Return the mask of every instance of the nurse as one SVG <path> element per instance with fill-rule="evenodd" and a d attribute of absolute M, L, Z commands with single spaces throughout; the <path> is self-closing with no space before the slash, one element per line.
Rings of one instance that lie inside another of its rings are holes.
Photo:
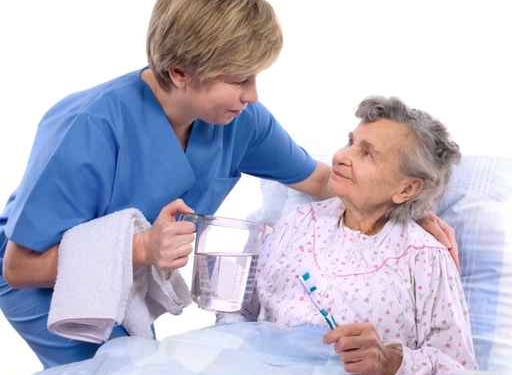
<path fill-rule="evenodd" d="M 45 328 L 57 269 L 58 244 L 66 230 L 81 223 L 130 207 L 138 208 L 153 225 L 149 230 L 133 237 L 134 268 L 152 264 L 169 271 L 185 266 L 191 250 L 194 227 L 189 223 L 175 221 L 175 213 L 193 211 L 212 215 L 243 173 L 279 181 L 301 191 L 323 198 L 328 196 L 325 189 L 330 168 L 315 161 L 291 139 L 268 110 L 257 101 L 256 76 L 276 59 L 282 46 L 282 34 L 271 6 L 264 0 L 158 0 L 153 10 L 147 40 L 149 66 L 65 98 L 48 111 L 41 120 L 23 180 L 10 198 L 0 218 L 0 260 L 3 264 L 0 280 L 0 307 L 8 320 L 34 351 L 45 368 L 92 357 L 99 345 L 70 340 L 52 334 Z M 428 222 L 429 230 L 442 240 L 444 236 L 435 217 Z M 112 338 L 127 335 L 122 325 L 112 331 Z"/>

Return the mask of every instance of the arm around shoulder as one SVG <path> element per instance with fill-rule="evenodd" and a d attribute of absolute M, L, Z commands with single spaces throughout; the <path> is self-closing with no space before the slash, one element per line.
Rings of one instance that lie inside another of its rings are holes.
<path fill-rule="evenodd" d="M 317 161 L 316 166 L 312 173 L 308 177 L 302 181 L 288 185 L 292 188 L 303 193 L 305 193 L 319 199 L 325 199 L 330 198 L 334 195 L 328 190 L 327 185 L 331 169 L 329 166 L 321 162 Z"/>

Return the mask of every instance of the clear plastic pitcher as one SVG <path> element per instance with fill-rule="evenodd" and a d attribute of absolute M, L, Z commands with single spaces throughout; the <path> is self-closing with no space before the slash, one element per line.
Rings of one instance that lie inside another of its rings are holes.
<path fill-rule="evenodd" d="M 194 259 L 191 291 L 193 300 L 202 308 L 209 310 L 223 312 L 232 312 L 239 311 L 245 302 L 250 301 L 254 289 L 256 268 L 259 251 L 264 239 L 272 229 L 265 224 L 244 220 L 192 214 L 179 215 L 178 219 L 193 222 L 196 226 L 196 236 L 194 252 Z"/>

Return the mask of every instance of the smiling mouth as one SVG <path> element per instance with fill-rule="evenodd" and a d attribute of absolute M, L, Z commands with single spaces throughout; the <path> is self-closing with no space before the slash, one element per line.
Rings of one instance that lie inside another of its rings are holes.
<path fill-rule="evenodd" d="M 332 169 L 332 174 L 337 178 L 342 179 L 349 180 L 351 179 L 341 174 L 340 173 L 333 170 Z"/>

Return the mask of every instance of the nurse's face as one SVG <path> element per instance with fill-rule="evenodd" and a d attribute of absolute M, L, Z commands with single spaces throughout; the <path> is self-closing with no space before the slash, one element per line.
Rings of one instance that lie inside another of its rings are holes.
<path fill-rule="evenodd" d="M 197 117 L 209 123 L 220 125 L 225 125 L 229 123 L 245 109 L 247 105 L 257 100 L 256 78 L 255 74 L 250 76 L 226 76 L 204 83 L 197 84 L 190 87 L 189 93 L 191 101 L 191 106 L 193 106 Z"/>

